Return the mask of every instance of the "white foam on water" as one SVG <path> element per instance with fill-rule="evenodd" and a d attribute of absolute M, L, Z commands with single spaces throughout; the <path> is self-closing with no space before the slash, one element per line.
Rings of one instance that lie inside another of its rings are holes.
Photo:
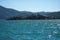
<path fill-rule="evenodd" d="M 57 31 L 53 31 L 53 34 L 57 34 Z"/>
<path fill-rule="evenodd" d="M 48 35 L 49 38 L 53 37 L 51 36 L 53 35 Z"/>
<path fill-rule="evenodd" d="M 52 23 L 49 25 L 54 25 Z"/>
<path fill-rule="evenodd" d="M 57 24 L 57 26 L 60 26 L 60 24 Z"/>

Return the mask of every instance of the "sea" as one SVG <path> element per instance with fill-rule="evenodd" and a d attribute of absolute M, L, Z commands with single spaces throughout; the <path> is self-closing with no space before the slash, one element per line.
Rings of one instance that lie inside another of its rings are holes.
<path fill-rule="evenodd" d="M 0 40 L 60 40 L 60 20 L 0 20 Z"/>

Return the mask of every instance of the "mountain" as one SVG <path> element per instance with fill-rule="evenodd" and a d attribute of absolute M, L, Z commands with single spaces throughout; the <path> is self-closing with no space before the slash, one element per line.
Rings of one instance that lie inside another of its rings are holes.
<path fill-rule="evenodd" d="M 38 18 L 38 14 L 39 14 L 39 18 L 42 19 L 44 18 L 45 20 L 46 16 L 42 15 L 39 13 L 35 12 L 37 13 L 25 11 L 18 11 L 13 9 L 2 7 L 4 6 L 0 6 L 0 19 L 10 19 L 8 18 L 13 19 L 11 18 L 16 19 L 17 18 L 26 19 L 24 18 L 29 19 L 38 19 L 37 16 Z"/>
<path fill-rule="evenodd" d="M 60 19 L 60 11 L 56 12 L 51 12 L 48 14 L 46 15 L 53 19 Z"/>
<path fill-rule="evenodd" d="M 0 19 L 4 19 L 10 16 L 8 13 L 9 13 L 7 9 L 1 6 L 0 7 Z"/>
<path fill-rule="evenodd" d="M 0 6 L 0 19 L 6 19 L 13 16 L 24 16 L 29 14 L 30 16 L 31 12 L 19 11 L 13 9 L 2 7 L 4 6 Z"/>
<path fill-rule="evenodd" d="M 40 15 L 37 14 L 37 15 L 32 14 L 32 15 L 29 16 L 29 15 L 23 17 L 17 16 L 11 17 L 6 20 L 29 20 L 27 19 L 32 20 L 43 19 L 49 19 L 49 17 Z"/>
<path fill-rule="evenodd" d="M 4 6 L 0 6 L 0 19 L 3 19 L 12 20 L 25 19 L 60 19 L 60 11 L 56 12 L 34 12 L 22 11 L 18 11 L 13 9 L 2 7 Z"/>
<path fill-rule="evenodd" d="M 12 16 L 16 16 L 16 15 L 20 14 L 20 12 L 10 9 L 6 8 L 2 6 L 0 6 L 0 19 L 4 19 L 8 18 Z"/>

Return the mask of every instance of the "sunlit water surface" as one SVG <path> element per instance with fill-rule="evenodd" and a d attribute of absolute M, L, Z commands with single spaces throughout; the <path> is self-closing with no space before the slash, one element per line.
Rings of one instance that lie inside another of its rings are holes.
<path fill-rule="evenodd" d="M 60 40 L 60 20 L 0 20 L 0 40 Z"/>

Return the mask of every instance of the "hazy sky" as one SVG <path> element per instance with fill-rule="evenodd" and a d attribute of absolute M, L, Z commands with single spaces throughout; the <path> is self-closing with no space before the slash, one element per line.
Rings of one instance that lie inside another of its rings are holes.
<path fill-rule="evenodd" d="M 4 6 L 5 7 L 15 9 L 21 11 L 30 11 L 34 12 L 45 11 L 60 11 L 60 0 L 0 0 L 0 5 Z"/>

